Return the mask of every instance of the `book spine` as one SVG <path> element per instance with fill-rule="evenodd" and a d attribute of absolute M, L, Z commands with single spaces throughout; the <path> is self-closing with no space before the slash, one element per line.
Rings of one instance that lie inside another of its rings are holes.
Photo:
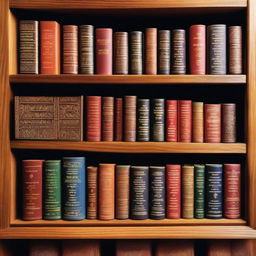
<path fill-rule="evenodd" d="M 221 128 L 222 142 L 225 143 L 235 143 L 236 141 L 236 104 L 232 103 L 224 103 L 226 104 L 221 104 Z"/>
<path fill-rule="evenodd" d="M 198 75 L 202 75 L 206 73 L 206 26 L 204 25 L 194 25 L 190 27 L 189 32 L 189 43 L 190 63 L 190 73 L 193 74 Z"/>
<path fill-rule="evenodd" d="M 198 143 L 203 143 L 204 141 L 204 103 L 202 102 L 193 102 L 192 118 L 192 136 L 193 140 L 191 141 Z"/>
<path fill-rule="evenodd" d="M 146 74 L 150 74 L 152 75 L 157 74 L 157 28 L 147 28 L 145 31 L 145 72 Z"/>
<path fill-rule="evenodd" d="M 129 47 L 130 53 L 130 72 L 131 74 L 140 75 L 143 73 L 143 33 L 140 31 L 133 31 L 131 32 L 130 33 L 130 49 Z"/>
<path fill-rule="evenodd" d="M 60 26 L 57 22 L 53 21 L 40 21 L 40 73 L 43 74 L 60 74 Z"/>
<path fill-rule="evenodd" d="M 38 21 L 32 20 L 20 20 L 19 23 L 19 73 L 22 74 L 37 74 L 39 73 L 38 58 Z"/>
<path fill-rule="evenodd" d="M 221 104 L 205 104 L 204 112 L 205 126 L 204 124 L 205 130 L 205 142 L 210 143 L 220 143 L 221 141 Z"/>
<path fill-rule="evenodd" d="M 166 164 L 166 206 L 167 208 L 166 213 L 166 217 L 170 219 L 177 219 L 181 217 L 181 166 L 179 165 L 168 164 L 167 166 Z"/>
<path fill-rule="evenodd" d="M 47 239 L 41 240 L 36 240 L 32 239 L 27 242 L 27 250 L 24 250 L 24 247 L 22 247 L 22 250 L 18 249 L 20 255 L 38 256 L 42 255 L 53 256 L 58 256 L 59 254 L 59 250 L 58 245 L 55 240 L 45 240 Z M 17 247 L 13 250 L 16 251 Z M 24 252 L 27 251 L 27 253 Z"/>
<path fill-rule="evenodd" d="M 98 168 L 94 166 L 88 166 L 87 169 L 87 219 L 97 219 L 97 215 L 98 199 Z"/>
<path fill-rule="evenodd" d="M 177 142 L 177 136 L 178 132 L 177 125 L 177 100 L 167 100 L 166 103 L 166 141 L 171 142 Z"/>
<path fill-rule="evenodd" d="M 150 139 L 150 100 L 148 99 L 138 99 L 137 116 L 137 141 L 149 141 Z"/>
<path fill-rule="evenodd" d="M 114 35 L 114 73 L 117 74 L 127 75 L 128 73 L 128 33 L 126 32 L 115 32 Z"/>
<path fill-rule="evenodd" d="M 42 176 L 43 160 L 24 160 L 22 161 L 23 171 L 23 220 L 37 220 L 42 219 Z"/>
<path fill-rule="evenodd" d="M 170 74 L 170 45 L 171 47 L 170 39 L 170 30 L 160 30 L 158 34 L 158 73 L 161 74 L 166 74 L 166 75 Z"/>
<path fill-rule="evenodd" d="M 122 141 L 123 139 L 123 99 L 121 98 L 116 98 L 115 101 L 115 141 Z"/>
<path fill-rule="evenodd" d="M 182 218 L 189 219 L 194 218 L 194 166 L 187 165 L 183 165 L 185 166 L 182 166 L 182 210 Z"/>
<path fill-rule="evenodd" d="M 103 97 L 102 100 L 102 140 L 105 141 L 113 141 L 114 137 L 114 98 L 112 97 Z"/>
<path fill-rule="evenodd" d="M 166 203 L 165 192 L 166 194 L 165 183 L 165 167 L 163 166 L 150 166 L 149 171 L 149 175 L 150 197 L 149 202 L 150 200 L 150 218 L 153 219 L 163 219 L 165 218 L 166 206 L 165 208 Z"/>
<path fill-rule="evenodd" d="M 165 140 L 165 100 L 163 99 L 153 99 L 152 102 L 152 137 L 153 141 L 158 141 L 160 142 Z"/>
<path fill-rule="evenodd" d="M 124 141 L 128 141 L 132 142 L 136 141 L 136 113 L 137 97 L 135 96 L 125 96 L 124 107 Z"/>
<path fill-rule="evenodd" d="M 205 217 L 205 166 L 203 165 L 194 165 L 194 176 L 195 182 L 194 180 L 195 192 L 195 212 L 194 210 L 195 218 L 197 219 L 201 219 Z"/>
<path fill-rule="evenodd" d="M 130 166 L 128 165 L 117 165 L 116 168 L 116 218 L 119 219 L 128 219 L 129 217 L 129 205 L 130 185 Z"/>
<path fill-rule="evenodd" d="M 227 218 L 233 219 L 240 218 L 241 212 L 240 206 L 241 200 L 241 194 L 240 190 L 241 182 L 241 165 L 239 164 L 224 164 L 224 181 L 225 185 L 224 196 L 224 216 Z"/>
<path fill-rule="evenodd" d="M 116 240 L 116 245 L 115 256 L 150 256 L 154 255 L 152 254 L 151 241 L 149 240 L 138 240 L 140 241 L 133 239 L 122 239 L 124 240 L 119 239 L 121 240 Z"/>
<path fill-rule="evenodd" d="M 130 173 L 130 187 L 131 191 L 130 195 L 131 195 L 130 205 L 131 219 L 147 219 L 149 216 L 149 168 L 146 166 L 131 166 Z"/>
<path fill-rule="evenodd" d="M 112 75 L 112 43 L 112 33 L 113 35 L 112 29 L 108 28 L 99 28 L 97 29 L 96 30 L 96 74 Z"/>
<path fill-rule="evenodd" d="M 222 165 L 218 164 L 207 164 L 206 167 L 206 188 L 205 186 L 206 194 L 206 217 L 212 219 L 217 219 L 222 218 L 223 214 L 222 205 L 222 192 L 223 188 L 222 181 L 223 170 Z"/>
<path fill-rule="evenodd" d="M 44 219 L 49 220 L 56 220 L 61 219 L 61 160 L 47 160 L 44 162 L 43 181 L 43 198 L 44 196 L 43 205 L 43 213 Z"/>
<path fill-rule="evenodd" d="M 229 73 L 232 74 L 242 74 L 242 27 L 240 26 L 231 26 L 228 28 L 229 44 Z"/>
<path fill-rule="evenodd" d="M 64 157 L 63 160 L 63 219 L 68 220 L 80 220 L 85 219 L 86 214 L 86 199 L 85 195 L 86 191 L 86 185 L 85 162 L 85 157 Z"/>
<path fill-rule="evenodd" d="M 171 57 L 172 62 L 171 71 L 172 69 L 172 74 L 186 74 L 186 37 L 185 30 L 181 29 L 176 29 L 172 31 L 172 59 Z"/>
<path fill-rule="evenodd" d="M 102 220 L 110 220 L 114 219 L 115 215 L 115 164 L 99 164 L 99 196 L 98 198 L 99 202 L 98 206 L 99 212 L 99 219 Z"/>
<path fill-rule="evenodd" d="M 191 142 L 192 138 L 192 101 L 190 100 L 179 100 L 178 103 L 178 141 L 181 142 Z"/>
<path fill-rule="evenodd" d="M 207 34 L 208 50 L 207 48 L 208 56 L 208 73 L 211 74 L 218 75 L 222 75 L 226 74 L 226 25 L 220 24 L 214 24 L 216 25 L 211 25 L 207 27 Z"/>
<path fill-rule="evenodd" d="M 87 96 L 86 99 L 86 108 L 87 106 L 86 114 L 86 118 L 87 126 L 86 133 L 87 141 L 100 141 L 101 139 L 101 104 L 102 106 L 101 100 L 102 102 L 101 96 Z"/>
<path fill-rule="evenodd" d="M 88 75 L 94 74 L 94 27 L 91 25 L 80 25 L 79 28 L 79 62 L 80 66 L 79 69 L 81 74 L 90 74 Z"/>

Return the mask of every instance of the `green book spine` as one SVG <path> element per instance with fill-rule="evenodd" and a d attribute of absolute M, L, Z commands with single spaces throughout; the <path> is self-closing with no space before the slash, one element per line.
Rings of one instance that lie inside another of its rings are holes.
<path fill-rule="evenodd" d="M 201 219 L 205 217 L 205 166 L 203 165 L 194 165 L 195 189 L 195 218 L 197 219 Z"/>
<path fill-rule="evenodd" d="M 46 160 L 44 166 L 44 177 L 43 182 L 44 190 L 44 219 L 49 220 L 54 220 L 61 219 L 61 160 Z"/>

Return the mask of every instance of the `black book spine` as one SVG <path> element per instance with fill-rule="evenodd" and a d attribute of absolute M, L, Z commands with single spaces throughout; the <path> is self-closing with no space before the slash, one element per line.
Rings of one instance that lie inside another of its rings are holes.
<path fill-rule="evenodd" d="M 150 100 L 148 99 L 138 99 L 137 112 L 137 141 L 149 141 L 150 139 Z"/>
<path fill-rule="evenodd" d="M 161 74 L 166 74 L 166 75 L 170 74 L 170 34 L 170 30 L 160 30 L 158 36 L 158 73 Z"/>
<path fill-rule="evenodd" d="M 164 141 L 165 135 L 165 100 L 163 99 L 153 99 L 152 102 L 152 137 L 153 141 L 155 141 L 159 142 Z"/>
<path fill-rule="evenodd" d="M 130 45 L 129 49 L 130 53 L 130 73 L 132 74 L 141 75 L 143 72 L 143 33 L 140 31 L 132 31 L 130 34 Z"/>

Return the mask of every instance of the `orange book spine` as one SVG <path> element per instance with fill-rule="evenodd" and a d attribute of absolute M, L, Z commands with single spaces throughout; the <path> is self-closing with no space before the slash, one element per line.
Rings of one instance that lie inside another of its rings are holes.
<path fill-rule="evenodd" d="M 157 74 L 157 29 L 155 28 L 147 28 L 145 32 L 145 54 L 146 52 L 145 59 L 145 68 L 146 74 L 150 74 L 152 75 Z"/>

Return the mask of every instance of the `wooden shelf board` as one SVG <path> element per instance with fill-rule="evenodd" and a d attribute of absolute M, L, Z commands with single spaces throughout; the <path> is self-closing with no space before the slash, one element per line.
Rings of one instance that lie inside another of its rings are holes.
<path fill-rule="evenodd" d="M 78 151 L 99 152 L 124 153 L 213 153 L 244 154 L 246 153 L 246 143 L 202 143 L 160 142 L 85 142 L 87 141 L 81 142 L 53 141 L 41 141 L 19 140 L 11 141 L 11 149 L 38 149 L 61 150 L 71 150 Z"/>
<path fill-rule="evenodd" d="M 58 75 L 10 75 L 10 83 L 30 83 L 37 84 L 41 83 L 80 84 L 246 84 L 246 75 L 67 75 L 62 74 Z"/>

